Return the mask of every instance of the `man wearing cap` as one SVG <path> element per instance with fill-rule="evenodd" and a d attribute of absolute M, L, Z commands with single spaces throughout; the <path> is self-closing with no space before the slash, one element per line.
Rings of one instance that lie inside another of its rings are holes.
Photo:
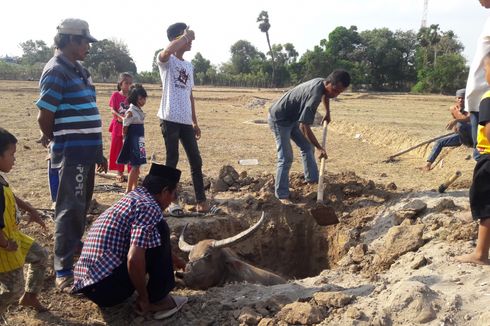
<path fill-rule="evenodd" d="M 107 163 L 102 150 L 101 120 L 97 106 L 95 89 L 89 72 L 77 61 L 83 61 L 90 50 L 90 43 L 97 40 L 90 34 L 88 23 L 82 20 L 69 18 L 62 21 L 54 40 L 57 50 L 54 56 L 45 66 L 40 81 L 40 96 L 36 103 L 39 109 L 38 121 L 42 134 L 41 142 L 46 147 L 51 141 L 51 167 L 60 169 L 58 192 L 56 200 L 55 213 L 54 267 L 56 272 L 56 286 L 63 291 L 71 289 L 73 281 L 73 255 L 80 247 L 80 241 L 85 230 L 86 214 L 92 197 L 96 165 L 99 172 L 107 171 Z"/>
<path fill-rule="evenodd" d="M 457 147 L 463 145 L 470 147 L 473 147 L 473 141 L 471 133 L 470 115 L 465 110 L 465 89 L 460 89 L 456 91 L 456 103 L 450 107 L 452 118 L 449 122 L 446 127 L 447 130 L 453 130 L 456 134 L 447 136 L 436 141 L 428 158 L 426 165 L 421 168 L 422 170 L 429 171 L 432 169 L 432 165 L 444 147 Z"/>
<path fill-rule="evenodd" d="M 194 85 L 193 72 L 193 67 L 191 63 L 183 59 L 183 54 L 191 49 L 192 42 L 195 38 L 194 31 L 190 30 L 185 23 L 175 23 L 167 28 L 167 36 L 170 42 L 168 46 L 157 55 L 156 62 L 159 68 L 163 89 L 160 107 L 157 115 L 160 119 L 160 125 L 166 148 L 166 165 L 176 168 L 179 158 L 179 141 L 181 142 L 187 155 L 191 170 L 191 175 L 194 188 L 198 211 L 205 212 L 209 209 L 205 195 L 202 168 L 202 161 L 197 142 L 201 136 L 201 131 L 198 125 L 192 89 Z M 180 210 L 180 208 L 175 209 L 171 208 L 171 212 Z"/>
<path fill-rule="evenodd" d="M 175 284 L 169 228 L 161 212 L 176 198 L 176 191 L 181 172 L 174 168 L 153 163 L 141 186 L 127 194 L 98 217 L 89 230 L 79 259 L 76 265 L 74 291 L 81 293 L 101 307 L 109 307 L 123 302 L 136 291 L 138 295 L 136 302 L 137 309 L 142 313 L 155 312 L 154 318 L 166 318 L 177 312 L 187 302 L 187 298 L 169 295 Z"/>

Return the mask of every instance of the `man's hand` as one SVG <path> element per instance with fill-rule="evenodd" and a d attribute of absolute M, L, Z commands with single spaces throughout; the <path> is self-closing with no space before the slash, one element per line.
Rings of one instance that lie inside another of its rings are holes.
<path fill-rule="evenodd" d="M 189 29 L 189 27 L 187 27 L 187 28 L 184 32 L 183 37 L 185 37 L 188 42 L 190 42 L 194 40 L 195 40 L 195 35 L 194 31 Z"/>
<path fill-rule="evenodd" d="M 96 171 L 99 173 L 107 173 L 108 169 L 108 163 L 106 158 L 104 157 L 103 156 L 103 161 L 101 163 L 97 163 L 96 166 Z"/>
<path fill-rule="evenodd" d="M 38 140 L 37 142 L 41 143 L 42 146 L 46 148 L 49 144 L 51 140 L 44 134 L 42 134 L 42 135 Z"/>
<path fill-rule="evenodd" d="M 453 130 L 453 129 L 456 125 L 457 124 L 457 120 L 454 119 L 452 120 L 446 125 L 446 129 L 449 130 Z"/>
<path fill-rule="evenodd" d="M 331 121 L 330 114 L 328 114 L 324 116 L 321 122 L 321 125 L 323 125 L 326 120 L 327 124 L 328 125 Z"/>
<path fill-rule="evenodd" d="M 201 137 L 201 131 L 198 125 L 196 124 L 193 125 L 193 126 L 195 134 L 196 141 L 197 139 L 198 141 Z"/>
<path fill-rule="evenodd" d="M 31 209 L 33 210 L 28 211 L 29 219 L 27 223 L 29 224 L 33 222 L 37 223 L 38 224 L 44 229 L 46 230 L 46 226 L 41 216 L 37 210 L 35 209 Z"/>
<path fill-rule="evenodd" d="M 17 251 L 18 247 L 17 243 L 15 241 L 11 240 L 7 240 L 7 244 L 3 249 L 7 251 L 13 252 Z"/>
<path fill-rule="evenodd" d="M 317 149 L 318 158 L 321 160 L 323 158 L 328 159 L 328 156 L 325 150 L 326 149 L 320 148 L 322 149 Z"/>

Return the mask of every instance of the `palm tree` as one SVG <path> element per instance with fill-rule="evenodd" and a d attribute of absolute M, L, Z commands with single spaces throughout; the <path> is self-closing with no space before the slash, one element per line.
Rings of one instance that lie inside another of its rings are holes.
<path fill-rule="evenodd" d="M 261 11 L 257 19 L 257 22 L 260 22 L 259 27 L 260 31 L 266 34 L 266 37 L 268 45 L 272 60 L 272 86 L 275 86 L 275 64 L 274 53 L 272 50 L 268 32 L 271 26 L 269 22 L 268 12 L 266 11 Z"/>

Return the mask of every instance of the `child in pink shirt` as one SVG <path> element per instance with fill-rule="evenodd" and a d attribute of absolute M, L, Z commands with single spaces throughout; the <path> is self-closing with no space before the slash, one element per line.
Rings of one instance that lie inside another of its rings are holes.
<path fill-rule="evenodd" d="M 125 165 L 116 162 L 118 156 L 123 146 L 123 127 L 122 123 L 125 113 L 129 106 L 127 102 L 127 97 L 130 88 L 133 82 L 133 78 L 131 74 L 127 73 L 120 73 L 117 85 L 118 91 L 114 92 L 111 97 L 109 103 L 113 117 L 108 131 L 111 132 L 111 140 L 109 160 L 109 170 L 113 170 L 118 172 L 118 181 L 123 182 L 125 181 L 124 172 Z M 128 165 L 128 172 L 130 171 L 130 167 Z"/>

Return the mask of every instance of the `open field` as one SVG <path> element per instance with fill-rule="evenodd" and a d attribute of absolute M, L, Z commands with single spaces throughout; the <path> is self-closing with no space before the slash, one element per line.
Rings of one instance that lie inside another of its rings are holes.
<path fill-rule="evenodd" d="M 434 189 L 450 174 L 459 169 L 463 174 L 458 183 L 468 186 L 474 164 L 472 160 L 464 160 L 471 151 L 463 147 L 442 152 L 440 157 L 445 157 L 443 163 L 427 174 L 415 168 L 423 165 L 431 145 L 401 156 L 399 162 L 388 164 L 383 162 L 388 156 L 429 138 L 447 133 L 444 128 L 449 118 L 448 109 L 454 97 L 433 95 L 341 93 L 338 101 L 332 101 L 332 123 L 329 127 L 327 151 L 329 155 L 327 170 L 332 172 L 355 171 L 358 175 L 376 182 L 394 182 L 399 187 L 410 189 Z M 204 173 L 209 176 L 216 175 L 220 167 L 227 164 L 237 166 L 237 170 L 246 170 L 251 173 L 273 173 L 275 169 L 275 147 L 272 134 L 267 125 L 250 123 L 254 121 L 266 121 L 268 108 L 271 102 L 279 97 L 282 92 L 252 89 L 227 89 L 197 88 L 194 93 L 197 105 L 198 118 L 202 131 L 202 138 L 199 143 L 204 165 Z M 39 135 L 36 119 L 37 109 L 34 103 L 38 95 L 37 82 L 13 82 L 3 81 L 1 85 L 0 100 L 1 126 L 7 128 L 20 139 L 16 166 L 9 177 L 15 185 L 23 185 L 16 191 L 45 207 L 48 203 L 48 195 L 45 180 L 45 150 L 35 143 Z M 160 88 L 150 84 L 148 101 L 144 108 L 147 114 L 146 125 L 147 153 L 155 153 L 157 160 L 164 162 L 165 154 L 163 142 L 156 114 L 160 99 Z M 99 107 L 106 130 L 111 119 L 108 104 L 109 98 L 114 89 L 114 85 L 102 84 L 97 86 Z M 238 167 L 237 160 L 246 158 L 258 158 L 259 166 Z M 181 152 L 179 166 L 183 171 L 183 179 L 190 179 L 185 153 Z M 296 158 L 292 171 L 301 171 L 299 153 L 295 151 Z M 105 153 L 109 152 L 110 136 L 106 131 L 104 137 Z M 321 127 L 315 129 L 316 137 L 321 137 Z M 355 139 L 355 135 L 360 135 L 360 139 Z"/>
<path fill-rule="evenodd" d="M 347 92 L 331 103 L 333 121 L 328 128 L 327 195 L 343 218 L 337 227 L 327 229 L 305 223 L 300 208 L 281 208 L 263 191 L 209 192 L 209 198 L 222 205 L 228 215 L 199 221 L 170 219 L 169 225 L 176 231 L 186 222 L 197 223 L 190 233 L 191 241 L 206 236 L 227 236 L 236 232 L 258 216 L 258 211 L 269 208 L 276 224 L 269 224 L 267 229 L 283 233 L 263 233 L 261 240 L 240 249 L 240 254 L 253 262 L 291 277 L 318 276 L 269 290 L 263 287 L 234 285 L 203 291 L 178 290 L 192 298 L 183 315 L 169 320 L 169 325 L 239 325 L 243 307 L 250 307 L 256 311 L 274 311 L 290 301 L 312 296 L 315 291 L 340 291 L 348 289 L 368 317 L 345 321 L 342 316 L 348 309 L 341 310 L 324 317 L 322 325 L 372 325 L 375 318 L 382 319 L 377 312 L 383 310 L 383 299 L 394 296 L 393 301 L 402 300 L 396 297 L 397 289 L 384 290 L 388 284 L 413 279 L 412 275 L 403 267 L 419 256 L 403 256 L 392 268 L 397 274 L 382 275 L 380 270 L 372 271 L 360 261 L 358 270 L 347 265 L 336 270 L 322 270 L 341 260 L 349 250 L 362 242 L 379 249 L 381 238 L 393 224 L 387 222 L 387 216 L 412 197 L 420 197 L 429 204 L 429 215 L 425 216 L 430 223 L 441 212 L 449 219 L 468 209 L 466 189 L 470 186 L 474 161 L 466 158 L 472 151 L 463 147 L 443 151 L 440 156 L 444 159 L 430 172 L 423 172 L 416 168 L 424 165 L 430 145 L 401 156 L 393 163 L 382 162 L 392 154 L 430 138 L 447 133 L 444 128 L 450 117 L 448 109 L 453 102 L 452 96 Z M 269 180 L 275 172 L 275 146 L 273 136 L 266 122 L 269 105 L 283 93 L 279 90 L 197 88 L 194 92 L 202 137 L 199 142 L 206 177 L 214 181 L 223 165 L 233 165 L 238 172 L 246 171 L 249 176 Z M 39 133 L 36 119 L 37 109 L 34 103 L 38 95 L 37 82 L 0 81 L 0 125 L 16 135 L 18 140 L 15 169 L 6 176 L 17 195 L 39 208 L 49 208 L 51 204 L 47 182 L 46 150 L 36 143 Z M 52 308 L 50 312 L 37 315 L 28 309 L 12 307 L 6 317 L 7 324 L 57 325 L 150 324 L 161 325 L 125 311 L 110 312 L 108 317 L 88 301 L 55 292 L 53 288 L 54 276 L 50 265 L 41 301 Z M 432 241 L 416 253 L 432 259 L 432 271 L 444 274 L 448 257 L 469 246 L 466 241 L 475 236 L 473 225 L 467 222 L 452 236 L 446 235 L 448 228 L 462 225 L 448 221 L 447 229 L 437 230 L 430 224 L 424 241 Z M 165 162 L 165 151 L 156 113 L 160 99 L 160 87 L 148 84 L 149 97 L 144 108 L 146 115 L 145 137 L 148 155 L 154 154 L 158 162 Z M 463 174 L 444 196 L 454 201 L 457 213 L 448 212 L 438 208 L 440 196 L 431 191 L 457 170 Z M 97 84 L 98 104 L 106 131 L 111 118 L 108 102 L 115 85 Z M 94 197 L 100 206 L 90 215 L 95 216 L 122 195 L 118 193 L 95 192 Z M 52 251 L 52 234 L 37 231 L 35 226 L 27 226 L 26 232 L 34 235 L 39 242 Z M 425 274 L 416 279 L 454 297 L 458 293 L 458 288 L 442 283 L 423 282 Z M 476 273 L 469 288 L 467 304 L 471 305 L 471 290 L 481 291 L 479 283 L 484 272 L 480 267 L 469 270 Z M 314 256 L 309 262 L 309 268 L 297 268 L 288 272 L 285 267 L 297 265 L 295 259 L 302 260 L 301 249 Z M 190 175 L 185 153 L 181 150 L 179 166 L 182 170 L 184 185 L 189 187 Z M 300 185 L 297 201 L 308 206 L 308 197 L 316 188 Z M 461 312 L 454 312 L 451 318 L 463 322 L 465 314 L 477 314 L 484 302 Z M 238 159 L 257 158 L 260 164 L 253 166 L 239 166 Z M 292 172 L 302 172 L 299 153 L 296 148 Z M 447 275 L 465 281 L 459 268 L 447 269 Z M 439 325 L 450 312 L 443 309 L 445 316 L 434 308 L 438 315 L 430 325 Z M 284 252 L 298 245 L 297 235 L 303 241 L 288 260 Z M 104 153 L 109 153 L 109 133 L 104 131 Z M 394 325 L 409 324 L 394 315 L 390 317 Z M 267 300 L 269 306 L 260 310 L 256 301 Z M 97 177 L 96 184 L 113 184 L 106 179 Z M 346 186 L 357 185 L 357 193 L 347 191 Z M 321 137 L 321 127 L 314 127 L 317 138 Z M 301 177 L 292 178 L 292 184 L 299 184 Z M 457 240 L 462 240 L 456 249 L 450 245 Z M 370 276 L 358 277 L 360 269 Z M 257 324 L 260 319 L 251 318 L 250 324 Z M 285 221 L 287 225 L 282 229 L 277 225 Z M 268 301 L 283 298 L 272 305 Z M 147 164 L 142 170 L 143 176 L 148 169 Z M 442 217 L 437 223 L 446 225 Z M 52 232 L 52 221 L 47 224 Z M 260 250 L 260 259 L 254 256 Z M 281 238 L 271 238 L 271 234 Z"/>

